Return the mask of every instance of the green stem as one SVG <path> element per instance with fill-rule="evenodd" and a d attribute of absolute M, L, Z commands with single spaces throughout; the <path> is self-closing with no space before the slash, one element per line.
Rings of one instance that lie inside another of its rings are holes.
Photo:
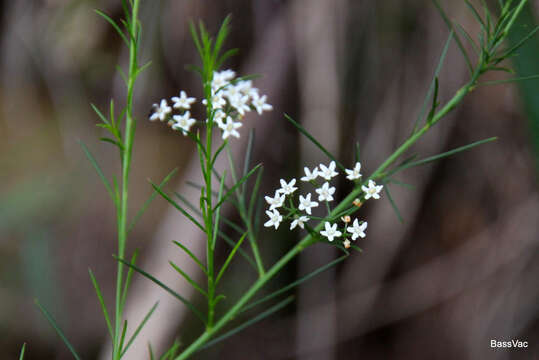
<path fill-rule="evenodd" d="M 132 5 L 131 24 L 130 32 L 134 35 L 130 37 L 129 52 L 129 73 L 127 87 L 126 116 L 125 131 L 121 164 L 122 170 L 121 198 L 118 219 L 118 257 L 122 259 L 125 257 L 125 252 L 127 237 L 127 220 L 128 198 L 128 185 L 133 145 L 136 123 L 133 117 L 133 94 L 137 68 L 137 46 L 136 42 L 137 34 L 137 23 L 139 7 L 139 0 L 134 0 Z M 122 321 L 123 309 L 122 304 L 123 272 L 123 264 L 118 262 L 117 269 L 117 273 L 115 311 L 115 328 L 113 350 L 113 359 L 119 360 L 121 356 L 120 342 L 119 339 L 122 328 Z"/>

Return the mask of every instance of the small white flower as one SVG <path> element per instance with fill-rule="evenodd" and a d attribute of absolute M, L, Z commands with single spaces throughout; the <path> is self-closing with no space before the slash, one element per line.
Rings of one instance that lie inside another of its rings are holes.
<path fill-rule="evenodd" d="M 297 190 L 297 187 L 294 187 L 295 183 L 296 183 L 296 179 L 292 179 L 288 184 L 284 179 L 280 179 L 281 188 L 276 191 L 285 195 L 289 195 L 293 193 Z"/>
<path fill-rule="evenodd" d="M 290 226 L 290 230 L 292 230 L 297 226 L 299 226 L 301 229 L 305 229 L 304 228 L 305 223 L 310 219 L 306 216 L 300 216 L 300 217 L 293 220 Z"/>
<path fill-rule="evenodd" d="M 166 100 L 162 99 L 159 106 L 156 105 L 158 104 L 154 104 L 155 111 L 150 117 L 150 121 L 154 121 L 158 119 L 161 121 L 164 121 L 169 113 L 173 110 L 169 107 Z"/>
<path fill-rule="evenodd" d="M 338 230 L 337 229 L 337 224 L 335 224 L 331 225 L 329 222 L 325 222 L 325 230 L 321 231 L 320 234 L 326 237 L 330 242 L 333 241 L 335 237 L 340 237 L 343 233 Z"/>
<path fill-rule="evenodd" d="M 334 199 L 332 195 L 335 193 L 335 187 L 329 187 L 329 183 L 325 182 L 321 187 L 315 190 L 319 195 L 318 200 L 321 201 L 333 201 Z"/>
<path fill-rule="evenodd" d="M 350 248 L 351 246 L 351 244 L 349 240 L 347 239 L 345 240 L 344 240 L 343 244 L 346 249 Z"/>
<path fill-rule="evenodd" d="M 213 73 L 212 84 L 212 89 L 214 92 L 217 91 L 227 85 L 228 85 L 229 81 L 233 79 L 235 76 L 235 72 L 231 70 L 226 70 L 219 72 L 215 72 Z"/>
<path fill-rule="evenodd" d="M 336 166 L 335 161 L 331 161 L 328 167 L 324 166 L 326 165 L 320 164 L 319 167 L 320 167 L 319 174 L 322 177 L 327 180 L 329 180 L 334 177 L 338 175 L 338 174 L 335 170 Z"/>
<path fill-rule="evenodd" d="M 174 115 L 173 118 L 175 122 L 171 127 L 175 130 L 181 130 L 185 136 L 187 133 L 190 129 L 195 122 L 196 124 L 196 120 L 190 117 L 191 116 L 189 111 L 187 111 L 182 115 Z"/>
<path fill-rule="evenodd" d="M 306 182 L 314 180 L 318 177 L 319 173 L 318 169 L 316 166 L 312 171 L 312 172 L 306 167 L 304 167 L 305 176 L 304 176 L 299 180 Z"/>
<path fill-rule="evenodd" d="M 263 111 L 270 111 L 273 109 L 272 105 L 266 103 L 266 99 L 267 97 L 268 96 L 264 95 L 260 97 L 256 92 L 252 94 L 251 93 L 252 100 L 252 104 L 255 108 L 258 114 L 262 115 Z"/>
<path fill-rule="evenodd" d="M 285 200 L 285 195 L 282 195 L 278 192 L 276 192 L 273 198 L 269 196 L 265 196 L 266 203 L 267 202 L 270 206 L 269 210 L 273 210 L 282 206 Z"/>
<path fill-rule="evenodd" d="M 241 122 L 234 122 L 232 118 L 230 116 L 226 118 L 226 123 L 222 123 L 222 126 L 219 125 L 222 130 L 223 130 L 223 134 L 222 136 L 223 140 L 227 139 L 231 135 L 237 138 L 241 137 L 240 136 L 239 132 L 235 129 L 241 128 L 242 124 Z"/>
<path fill-rule="evenodd" d="M 352 240 L 356 240 L 359 237 L 363 238 L 366 236 L 364 231 L 366 230 L 367 226 L 367 222 L 362 222 L 360 226 L 358 219 L 355 219 L 352 226 L 347 228 L 347 231 L 351 233 L 352 235 Z"/>
<path fill-rule="evenodd" d="M 255 95 L 258 95 L 258 89 L 252 86 L 252 81 L 250 80 L 243 80 L 245 81 L 241 81 L 237 82 L 236 87 L 243 94 L 248 96 L 252 99 Z"/>
<path fill-rule="evenodd" d="M 173 107 L 177 109 L 190 109 L 192 103 L 193 103 L 197 100 L 193 97 L 188 97 L 185 91 L 181 91 L 180 93 L 180 97 L 172 97 L 171 99 L 174 103 Z"/>
<path fill-rule="evenodd" d="M 229 84 L 224 90 L 225 94 L 224 94 L 229 100 L 234 98 L 238 96 L 243 96 L 243 94 L 238 86 L 239 85 L 235 85 Z"/>
<path fill-rule="evenodd" d="M 226 81 L 229 81 L 233 79 L 236 75 L 236 74 L 233 70 L 229 69 L 225 70 L 218 72 L 213 73 L 216 74 L 221 78 Z"/>
<path fill-rule="evenodd" d="M 266 211 L 267 216 L 268 214 L 269 219 L 264 225 L 265 227 L 269 227 L 274 226 L 276 230 L 277 228 L 278 230 L 279 225 L 283 218 L 278 211 L 274 209 L 275 210 L 270 211 Z"/>
<path fill-rule="evenodd" d="M 234 108 L 235 108 L 238 113 L 243 116 L 246 112 L 250 111 L 250 107 L 248 106 L 249 98 L 248 96 L 238 94 L 238 95 L 235 96 L 231 98 L 229 98 L 230 105 Z"/>
<path fill-rule="evenodd" d="M 217 109 L 214 114 L 214 119 L 213 117 L 214 123 L 216 123 L 222 130 L 224 127 L 224 121 L 226 117 L 226 113 L 220 109 Z"/>
<path fill-rule="evenodd" d="M 212 100 L 211 98 L 213 110 L 214 109 L 219 109 L 223 108 L 226 104 L 226 101 L 223 96 L 223 93 L 219 92 L 220 93 L 214 93 L 213 89 L 212 91 Z M 208 104 L 207 100 L 203 98 L 202 103 L 207 106 Z"/>
<path fill-rule="evenodd" d="M 377 186 L 375 182 L 373 180 L 369 180 L 367 188 L 366 186 L 362 186 L 362 189 L 365 193 L 365 198 L 366 200 L 370 198 L 379 199 L 380 197 L 379 193 L 380 193 L 383 187 L 383 185 L 381 185 Z"/>
<path fill-rule="evenodd" d="M 308 193 L 304 198 L 301 194 L 299 197 L 299 203 L 300 201 L 299 207 L 298 207 L 300 211 L 306 211 L 307 214 L 311 215 L 311 208 L 316 207 L 318 206 L 318 202 L 312 201 L 311 200 L 311 193 Z"/>
<path fill-rule="evenodd" d="M 354 180 L 358 179 L 362 176 L 360 172 L 361 168 L 361 164 L 358 162 L 356 162 L 355 166 L 352 170 L 346 169 L 347 177 L 348 180 Z"/>

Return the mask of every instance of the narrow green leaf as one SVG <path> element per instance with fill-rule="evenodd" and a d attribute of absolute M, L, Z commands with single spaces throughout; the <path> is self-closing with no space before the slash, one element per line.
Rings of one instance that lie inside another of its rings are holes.
<path fill-rule="evenodd" d="M 465 151 L 477 146 L 490 142 L 497 140 L 497 137 L 493 137 L 482 140 L 460 147 L 454 149 L 434 156 L 429 157 L 416 161 L 410 162 L 401 167 L 399 171 L 410 168 L 426 164 L 447 157 L 451 156 L 460 152 Z"/>
<path fill-rule="evenodd" d="M 251 194 L 249 202 L 248 211 L 248 218 L 251 219 L 253 218 L 253 213 L 256 202 L 258 198 L 258 192 L 260 188 L 263 172 L 264 168 L 260 166 L 260 170 L 258 172 Z"/>
<path fill-rule="evenodd" d="M 104 174 L 98 164 L 96 160 L 87 147 L 81 140 L 78 140 L 79 143 L 88 159 L 93 166 L 104 185 L 112 200 L 116 203 L 114 194 L 112 190 L 109 182 L 106 178 Z"/>
<path fill-rule="evenodd" d="M 385 183 L 384 190 L 393 209 L 399 221 L 399 222 L 404 223 L 404 221 L 396 204 L 390 193 L 389 186 L 386 184 Z"/>
<path fill-rule="evenodd" d="M 80 356 L 77 353 L 71 344 L 67 339 L 62 331 L 58 326 L 56 322 L 49 312 L 41 305 L 37 299 L 33 300 L 42 313 L 54 329 L 63 342 L 69 350 L 76 360 L 81 360 Z"/>
<path fill-rule="evenodd" d="M 234 257 L 235 254 L 243 242 L 247 234 L 248 233 L 244 233 L 229 254 L 225 262 L 221 268 L 219 272 L 215 281 L 215 285 L 216 287 L 220 279 L 224 274 L 229 264 Z"/>
<path fill-rule="evenodd" d="M 123 311 L 125 304 L 127 296 L 128 291 L 132 277 L 133 273 L 133 269 L 129 267 L 127 274 L 127 275 L 121 297 L 120 307 Z M 130 263 L 134 265 L 136 262 L 138 255 L 139 251 L 140 250 L 136 249 L 133 254 Z"/>
<path fill-rule="evenodd" d="M 242 313 L 251 309 L 276 297 L 296 287 L 305 282 L 324 271 L 332 267 L 345 260 L 349 255 L 344 255 L 320 267 L 295 281 L 284 287 L 262 298 L 251 303 L 246 305 L 239 313 Z"/>
<path fill-rule="evenodd" d="M 339 168 L 344 172 L 346 168 L 327 150 L 302 126 L 288 115 L 284 114 L 285 118 L 295 127 L 308 139 L 317 147 L 327 156 L 336 163 Z"/>
<path fill-rule="evenodd" d="M 187 255 L 190 256 L 193 261 L 201 268 L 203 272 L 207 275 L 207 270 L 205 266 L 203 264 L 189 249 L 179 242 L 175 241 L 172 242 L 186 252 Z"/>
<path fill-rule="evenodd" d="M 230 195 L 254 173 L 258 170 L 257 169 L 262 165 L 258 164 L 250 171 L 231 187 L 227 192 L 215 206 L 214 205 L 213 211 L 220 207 L 222 203 L 226 201 Z"/>
<path fill-rule="evenodd" d="M 150 360 L 155 360 L 154 354 L 153 351 L 151 344 L 152 343 L 148 343 L 148 349 Z"/>
<path fill-rule="evenodd" d="M 112 25 L 112 26 L 120 36 L 127 46 L 129 47 L 129 42 L 122 30 L 120 28 L 113 19 L 103 12 L 97 9 L 94 9 L 94 11 Z"/>
<path fill-rule="evenodd" d="M 228 143 L 228 139 L 224 141 L 223 142 L 219 148 L 218 148 L 213 157 L 211 162 L 211 166 L 213 167 L 215 163 L 218 158 L 219 154 L 220 154 L 227 144 Z"/>
<path fill-rule="evenodd" d="M 89 270 L 89 274 L 97 295 L 100 305 L 102 309 L 107 327 L 109 331 L 112 340 L 114 338 L 113 331 L 113 330 L 108 312 L 103 296 L 98 283 L 91 269 L 87 269 Z"/>
<path fill-rule="evenodd" d="M 208 296 L 207 292 L 198 284 L 186 273 L 173 262 L 169 260 L 169 263 L 181 276 L 185 278 L 185 280 L 204 296 L 207 298 Z"/>
<path fill-rule="evenodd" d="M 157 307 L 159 303 L 159 301 L 157 301 L 152 307 L 143 319 L 127 343 L 125 347 L 121 352 L 120 358 L 121 357 L 123 357 L 142 329 L 150 318 Z"/>
<path fill-rule="evenodd" d="M 252 156 L 255 138 L 255 136 L 254 129 L 250 129 L 249 134 L 247 146 L 247 149 L 245 153 L 243 170 L 243 174 L 244 176 L 248 173 Z M 246 183 L 244 183 L 242 187 L 242 192 L 245 193 L 245 191 Z"/>
<path fill-rule="evenodd" d="M 443 67 L 447 54 L 449 47 L 455 33 L 451 30 L 447 40 L 446 41 L 439 59 L 438 64 L 436 68 L 427 93 L 425 97 L 419 113 L 414 125 L 413 132 L 414 133 L 416 132 L 419 125 L 424 118 L 427 107 L 427 105 L 436 85 L 436 80 Z"/>
<path fill-rule="evenodd" d="M 135 75 L 137 76 L 149 67 L 151 66 L 152 62 L 153 61 L 149 61 L 137 68 Z"/>
<path fill-rule="evenodd" d="M 470 0 L 465 0 L 465 3 L 470 10 L 472 14 L 479 23 L 481 26 L 485 31 L 486 33 L 487 27 L 487 26 L 475 8 L 469 1 Z"/>
<path fill-rule="evenodd" d="M 120 338 L 119 348 L 122 349 L 124 344 L 126 333 L 128 325 L 128 321 L 124 319 L 123 326 Z"/>
<path fill-rule="evenodd" d="M 460 39 L 457 34 L 454 34 L 455 40 L 465 60 L 470 72 L 473 73 L 473 66 L 467 53 Z M 439 3 L 438 0 L 432 0 L 434 4 L 438 10 L 442 18 L 446 24 L 449 29 L 454 32 L 454 29 L 452 21 L 450 20 L 445 12 Z"/>
<path fill-rule="evenodd" d="M 94 111 L 98 116 L 101 120 L 102 122 L 110 126 L 111 125 L 107 118 L 103 115 L 101 111 L 93 104 L 90 104 L 90 105 Z"/>
<path fill-rule="evenodd" d="M 230 14 L 224 20 L 218 32 L 214 46 L 213 53 L 213 58 L 217 61 L 221 48 L 229 33 L 229 26 L 231 18 Z"/>
<path fill-rule="evenodd" d="M 128 227 L 128 233 L 130 232 L 137 222 L 147 209 L 153 200 L 154 200 L 158 193 L 155 189 L 150 196 L 136 214 L 132 221 L 131 222 Z M 159 185 L 159 188 L 163 188 L 177 172 L 178 170 L 179 169 L 175 168 L 167 175 Z"/>
<path fill-rule="evenodd" d="M 175 357 L 181 344 L 177 338 L 174 342 L 174 343 L 171 348 L 160 357 L 160 360 L 166 360 L 167 358 L 171 360 Z"/>
<path fill-rule="evenodd" d="M 253 325 L 271 315 L 280 310 L 289 304 L 294 300 L 294 296 L 290 296 L 256 316 L 242 324 L 220 336 L 219 336 L 203 345 L 199 350 L 203 350 L 220 342 L 237 333 L 250 326 Z"/>
<path fill-rule="evenodd" d="M 459 24 L 457 22 L 456 25 L 457 28 L 460 32 L 470 44 L 472 47 L 477 56 L 480 56 L 481 52 L 480 45 L 476 44 L 476 43 L 469 33 Z"/>
<path fill-rule="evenodd" d="M 20 352 L 19 359 L 19 360 L 23 360 L 24 358 L 25 351 L 26 347 L 26 343 L 23 343 L 23 345 Z"/>
<path fill-rule="evenodd" d="M 211 249 L 214 251 L 217 238 L 217 236 L 219 229 L 220 222 L 221 206 L 219 206 L 215 208 L 214 228 L 213 231 L 213 236 L 211 240 Z M 222 203 L 223 195 L 224 184 L 226 176 L 226 170 L 225 170 L 221 179 L 219 190 L 218 200 L 218 204 Z"/>
<path fill-rule="evenodd" d="M 162 191 L 160 187 L 150 182 L 150 183 L 155 190 L 165 199 L 184 215 L 200 229 L 204 232 L 205 232 L 205 230 L 203 226 L 191 215 L 189 213 L 173 200 L 166 194 Z"/>
<path fill-rule="evenodd" d="M 513 46 L 502 55 L 501 58 L 507 58 L 511 56 L 529 40 L 539 31 L 539 26 L 536 26 L 536 27 L 516 44 Z"/>
<path fill-rule="evenodd" d="M 132 268 L 136 271 L 156 284 L 183 303 L 185 305 L 206 325 L 206 320 L 203 314 L 188 300 L 177 293 L 169 287 L 148 273 L 134 265 L 129 263 L 122 259 L 114 257 L 119 261 L 125 265 Z"/>
<path fill-rule="evenodd" d="M 220 56 L 216 63 L 216 66 L 215 66 L 217 69 L 221 67 L 225 61 L 226 61 L 230 58 L 236 55 L 239 51 L 237 48 L 233 48 L 226 51 Z"/>
<path fill-rule="evenodd" d="M 112 144 L 118 147 L 120 149 L 118 150 L 123 150 L 123 144 L 114 139 L 105 137 L 102 137 L 98 140 Z"/>
<path fill-rule="evenodd" d="M 251 258 L 252 257 L 240 248 L 238 246 L 238 251 L 243 258 L 257 271 L 257 267 L 255 261 Z M 238 244 L 234 241 L 224 233 L 220 232 L 219 236 L 232 248 L 233 248 Z"/>

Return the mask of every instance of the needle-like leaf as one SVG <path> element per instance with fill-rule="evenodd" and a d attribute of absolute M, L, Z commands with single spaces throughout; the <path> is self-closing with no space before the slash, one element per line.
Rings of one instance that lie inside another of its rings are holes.
<path fill-rule="evenodd" d="M 125 260 L 115 257 L 119 261 L 125 265 L 133 269 L 159 286 L 176 298 L 188 307 L 204 324 L 206 324 L 206 320 L 204 315 L 188 300 L 154 277 L 148 273 L 136 266 L 125 261 Z"/>
<path fill-rule="evenodd" d="M 59 327 L 54 319 L 48 311 L 41 305 L 37 299 L 34 299 L 35 303 L 48 321 L 54 329 L 63 342 L 69 350 L 76 360 L 81 360 L 80 356 L 77 353 L 71 344 L 67 339 L 62 331 Z"/>

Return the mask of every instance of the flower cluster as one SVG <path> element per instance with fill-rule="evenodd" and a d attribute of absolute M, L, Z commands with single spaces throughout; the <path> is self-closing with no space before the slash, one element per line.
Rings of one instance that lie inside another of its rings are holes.
<path fill-rule="evenodd" d="M 353 223 L 348 213 L 354 212 L 354 207 L 350 208 L 343 214 L 338 214 L 335 219 L 329 217 L 331 212 L 330 202 L 334 201 L 334 196 L 336 189 L 330 182 L 339 175 L 336 169 L 336 161 L 332 161 L 327 165 L 321 164 L 311 170 L 307 167 L 304 168 L 304 176 L 299 180 L 312 184 L 315 188 L 315 193 L 300 194 L 296 200 L 295 196 L 296 190 L 296 179 L 292 179 L 288 182 L 283 179 L 279 180 L 281 187 L 275 191 L 274 196 L 264 196 L 269 207 L 266 213 L 269 219 L 263 226 L 268 227 L 273 227 L 277 229 L 284 220 L 290 220 L 290 230 L 299 227 L 304 230 L 310 220 L 317 220 L 324 221 L 324 228 L 318 233 L 332 243 L 337 238 L 343 238 L 342 244 L 348 249 L 351 245 L 350 238 L 353 242 L 358 238 L 364 238 L 367 222 L 354 219 Z M 379 199 L 383 185 L 377 185 L 374 181 L 369 179 L 366 185 L 361 186 L 362 192 L 361 196 L 362 200 Z M 347 179 L 355 182 L 361 178 L 361 165 L 358 161 L 352 169 L 345 169 Z M 312 209 L 318 207 L 320 203 L 326 203 L 328 214 L 326 218 L 313 217 Z M 360 199 L 356 199 L 353 204 L 358 208 L 362 203 Z M 344 227 L 339 227 L 338 219 L 344 223 Z M 306 229 L 312 232 L 311 228 Z"/>
<path fill-rule="evenodd" d="M 241 134 L 237 131 L 242 125 L 242 120 L 246 113 L 255 110 L 260 116 L 265 111 L 269 111 L 274 108 L 266 102 L 267 96 L 259 94 L 259 90 L 252 85 L 252 81 L 236 78 L 236 73 L 230 69 L 213 73 L 211 85 L 211 99 L 202 99 L 202 104 L 208 108 L 213 119 L 213 123 L 221 129 L 223 141 L 231 136 L 239 138 Z M 175 130 L 181 131 L 185 136 L 191 131 L 191 127 L 198 122 L 192 118 L 190 113 L 191 105 L 197 101 L 194 97 L 188 97 L 185 91 L 181 91 L 179 97 L 171 97 L 172 107 L 168 103 L 166 99 L 162 99 L 159 104 L 153 104 L 152 112 L 148 120 L 153 121 L 158 120 L 165 122 Z"/>

